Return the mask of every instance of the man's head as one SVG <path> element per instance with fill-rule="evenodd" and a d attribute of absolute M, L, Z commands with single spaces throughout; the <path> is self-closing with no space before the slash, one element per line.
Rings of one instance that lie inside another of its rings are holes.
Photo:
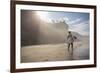
<path fill-rule="evenodd" d="M 70 34 L 71 34 L 71 31 L 67 32 Z"/>

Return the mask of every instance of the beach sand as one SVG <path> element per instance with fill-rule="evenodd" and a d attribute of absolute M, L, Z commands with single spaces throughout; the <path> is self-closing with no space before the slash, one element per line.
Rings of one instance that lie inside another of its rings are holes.
<path fill-rule="evenodd" d="M 56 44 L 50 44 L 40 45 L 36 45 L 26 46 L 21 48 L 21 63 L 34 62 L 38 62 L 53 61 L 62 61 L 77 60 L 84 60 L 89 59 L 89 44 L 87 42 L 81 43 L 83 42 L 75 42 L 74 45 L 73 54 L 71 49 L 70 47 L 70 51 L 68 51 L 67 44 L 66 43 Z"/>

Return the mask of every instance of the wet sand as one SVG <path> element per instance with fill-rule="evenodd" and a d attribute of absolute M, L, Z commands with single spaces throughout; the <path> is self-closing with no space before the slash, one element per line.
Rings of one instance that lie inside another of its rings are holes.
<path fill-rule="evenodd" d="M 21 61 L 22 63 L 33 62 L 38 62 L 53 61 L 60 61 L 75 60 L 82 60 L 89 59 L 89 48 L 88 43 L 84 42 L 84 44 L 80 42 L 78 42 L 74 43 L 74 45 L 73 54 L 71 49 L 70 47 L 70 51 L 68 51 L 67 44 L 65 43 L 57 44 L 53 44 L 39 45 L 35 45 L 23 47 L 21 49 Z"/>

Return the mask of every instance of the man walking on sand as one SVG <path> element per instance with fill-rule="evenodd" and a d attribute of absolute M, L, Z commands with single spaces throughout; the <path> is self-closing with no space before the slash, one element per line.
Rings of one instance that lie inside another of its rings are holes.
<path fill-rule="evenodd" d="M 76 40 L 76 37 L 72 35 L 71 31 L 69 31 L 68 34 L 67 38 L 68 48 L 68 52 L 70 49 L 70 45 L 73 53 L 73 43 L 75 38 Z"/>

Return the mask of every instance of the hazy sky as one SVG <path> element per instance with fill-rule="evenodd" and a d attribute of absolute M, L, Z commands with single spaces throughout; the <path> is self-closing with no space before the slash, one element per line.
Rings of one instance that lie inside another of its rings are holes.
<path fill-rule="evenodd" d="M 58 12 L 44 11 L 36 11 L 37 16 L 42 20 L 46 22 L 52 22 L 50 23 L 55 22 L 56 22 L 60 21 L 65 20 L 65 21 L 69 26 L 69 30 L 79 32 L 80 34 L 87 35 L 89 34 L 89 24 L 90 26 L 89 21 L 89 13 L 85 13 L 73 12 Z"/>

